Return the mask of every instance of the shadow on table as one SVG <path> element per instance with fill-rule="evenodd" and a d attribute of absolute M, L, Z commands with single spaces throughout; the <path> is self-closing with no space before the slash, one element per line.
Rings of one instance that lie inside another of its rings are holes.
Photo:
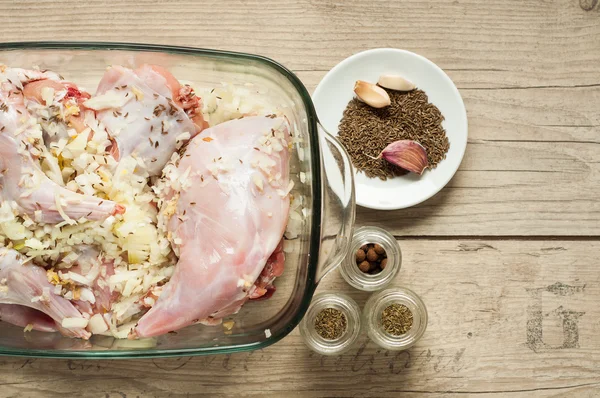
<path fill-rule="evenodd" d="M 377 226 L 388 230 L 397 237 L 410 234 L 422 235 L 424 234 L 417 232 L 426 226 L 433 224 L 432 220 L 441 214 L 454 193 L 452 187 L 456 180 L 461 178 L 459 171 L 448 184 L 445 188 L 429 199 L 424 202 L 412 207 L 398 210 L 375 210 L 357 206 L 356 226 Z"/>

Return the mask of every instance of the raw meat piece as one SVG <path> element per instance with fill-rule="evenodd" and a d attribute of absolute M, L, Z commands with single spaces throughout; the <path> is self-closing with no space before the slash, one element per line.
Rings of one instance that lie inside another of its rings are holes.
<path fill-rule="evenodd" d="M 32 136 L 30 130 L 34 129 L 36 120 L 31 118 L 25 106 L 23 93 L 25 84 L 45 79 L 61 79 L 58 75 L 51 72 L 45 72 L 15 68 L 9 68 L 0 64 L 0 108 L 0 128 L 8 132 L 24 134 L 27 136 Z"/>
<path fill-rule="evenodd" d="M 218 314 L 233 311 L 247 299 L 266 263 L 281 241 L 287 221 L 289 209 L 289 136 L 287 122 L 283 118 L 250 117 L 227 122 L 208 129 L 191 141 L 178 166 L 178 172 L 188 177 L 179 177 L 180 188 L 167 193 L 161 214 L 168 218 L 174 206 L 175 212 L 168 223 L 168 229 L 172 236 L 175 248 L 179 253 L 179 261 L 173 276 L 165 286 L 156 304 L 140 320 L 132 335 L 142 337 L 156 336 L 199 322 L 212 323 Z"/>
<path fill-rule="evenodd" d="M 19 76 L 27 72 L 17 72 L 13 69 L 7 68 L 4 73 L 0 75 L 0 79 L 4 79 L 0 85 L 0 200 L 16 202 L 20 210 L 36 221 L 46 223 L 58 223 L 64 221 L 57 208 L 56 203 L 59 199 L 65 214 L 70 218 L 77 219 L 84 217 L 90 220 L 102 220 L 113 214 L 124 212 L 124 208 L 114 202 L 87 195 L 81 195 L 60 186 L 44 174 L 30 152 L 32 150 L 42 153 L 38 148 L 45 151 L 38 125 L 25 108 L 23 95 L 20 90 L 20 82 L 12 84 L 7 76 Z M 37 218 L 35 213 L 39 210 L 40 212 Z"/>
<path fill-rule="evenodd" d="M 136 74 L 149 86 L 167 98 L 172 98 L 179 107 L 184 110 L 194 123 L 196 127 L 196 131 L 199 132 L 209 127 L 208 123 L 205 121 L 201 112 L 202 104 L 200 99 L 189 85 L 181 85 L 177 79 L 165 68 L 155 65 L 144 65 L 136 70 Z"/>
<path fill-rule="evenodd" d="M 61 206 L 67 216 L 75 220 L 84 217 L 90 220 L 102 220 L 111 215 L 125 212 L 124 207 L 114 202 L 87 195 L 81 195 L 61 187 L 47 177 L 40 169 L 24 145 L 20 147 L 13 137 L 10 132 L 4 131 L 0 136 L 0 200 L 16 202 L 20 210 L 36 221 L 50 224 L 62 222 L 65 218 L 59 213 L 56 202 L 60 201 Z M 36 217 L 37 210 L 41 211 Z"/>
<path fill-rule="evenodd" d="M 275 286 L 272 285 L 275 278 L 281 276 L 284 270 L 285 256 L 283 249 L 283 238 L 275 251 L 270 257 L 267 262 L 259 277 L 256 281 L 254 286 L 249 293 L 249 298 L 255 300 L 268 298 L 275 292 Z"/>
<path fill-rule="evenodd" d="M 58 330 L 55 321 L 47 315 L 39 311 L 32 308 L 13 304 L 0 304 L 0 320 L 17 326 L 24 327 L 31 324 L 34 330 L 49 332 L 54 332 Z"/>
<path fill-rule="evenodd" d="M 61 333 L 71 337 L 78 337 L 86 339 L 90 337 L 90 333 L 82 328 L 67 329 L 60 327 L 64 318 L 82 318 L 82 315 L 71 302 L 58 295 L 54 294 L 54 285 L 48 282 L 45 269 L 32 264 L 24 264 L 24 258 L 16 251 L 3 248 L 0 252 L 0 304 L 11 304 L 29 307 L 44 313 L 54 320 Z"/>
<path fill-rule="evenodd" d="M 41 111 L 48 111 L 48 106 L 54 106 L 46 103 L 43 98 L 43 89 L 52 89 L 54 96 L 60 98 L 60 104 L 64 107 L 63 112 L 66 116 L 63 121 L 55 121 L 66 123 L 63 130 L 65 134 L 46 141 L 54 142 L 61 138 L 67 138 L 66 131 L 67 128 L 73 128 L 79 133 L 83 132 L 87 127 L 84 120 L 84 111 L 83 102 L 90 98 L 90 94 L 79 89 L 73 83 L 48 79 L 44 79 L 28 83 L 24 86 L 23 93 L 26 99 L 38 106 L 27 106 L 32 113 L 36 113 L 41 117 Z"/>
<path fill-rule="evenodd" d="M 264 268 L 252 287 L 251 287 L 246 296 L 241 299 L 236 301 L 214 313 L 208 318 L 200 321 L 201 324 L 212 325 L 219 324 L 223 318 L 238 313 L 242 306 L 249 300 L 262 300 L 270 298 L 274 293 L 276 289 L 273 283 L 275 279 L 283 274 L 285 259 L 285 255 L 283 251 L 283 238 L 275 251 L 268 259 Z"/>
<path fill-rule="evenodd" d="M 13 86 L 17 87 L 19 91 L 23 89 L 23 85 L 34 81 L 47 79 L 56 80 L 62 80 L 61 76 L 51 71 L 35 70 L 31 70 L 20 68 L 10 68 L 5 65 L 0 64 L 0 83 L 7 82 Z"/>
<path fill-rule="evenodd" d="M 43 140 L 49 138 L 48 134 L 43 134 L 42 126 L 38 123 L 38 119 L 32 116 L 26 107 L 23 93 L 25 85 L 34 84 L 38 81 L 50 80 L 59 76 L 48 72 L 44 73 L 13 68 L 0 67 L 0 106 L 2 110 L 0 117 L 0 129 L 17 137 L 26 145 L 30 145 L 36 153 L 36 157 L 44 160 L 50 172 L 49 177 L 59 185 L 64 186 L 64 182 L 58 162 L 49 154 Z M 26 101 L 34 105 L 32 111 L 36 111 L 44 107 L 31 101 Z M 63 129 L 66 137 L 66 129 Z M 29 77 L 34 75 L 35 79 Z M 49 113 L 44 114 L 49 117 Z"/>
<path fill-rule="evenodd" d="M 18 82 L 14 85 L 6 73 L 0 73 L 0 128 L 2 132 L 6 131 L 15 134 L 19 133 L 27 136 L 31 135 L 28 130 L 33 127 L 29 124 L 35 124 L 35 120 L 30 120 L 28 113 L 23 101 L 22 88 L 22 84 Z M 5 72 L 9 71 L 8 68 Z"/>
<path fill-rule="evenodd" d="M 75 304 L 81 312 L 85 312 L 91 314 L 103 314 L 109 312 L 114 301 L 118 296 L 118 293 L 110 291 L 108 281 L 110 276 L 114 275 L 114 265 L 112 261 L 106 261 L 96 247 L 83 245 L 76 248 L 74 251 L 79 254 L 75 265 L 70 268 L 62 271 L 64 273 L 71 272 L 87 279 L 89 283 L 83 287 L 91 290 L 94 296 L 93 302 L 78 300 Z"/>
<path fill-rule="evenodd" d="M 164 167 L 174 152 L 200 131 L 183 107 L 181 102 L 176 96 L 173 100 L 173 92 L 180 90 L 180 84 L 169 74 L 167 79 L 163 75 L 150 66 L 145 66 L 136 71 L 118 66 L 113 66 L 107 70 L 97 89 L 96 96 L 84 104 L 89 107 L 98 111 L 97 118 L 103 123 L 114 142 L 111 152 L 117 161 L 129 155 L 142 159 L 150 176 L 160 175 Z M 104 102 L 103 98 L 114 100 Z M 176 82 L 178 86 L 172 87 Z"/>

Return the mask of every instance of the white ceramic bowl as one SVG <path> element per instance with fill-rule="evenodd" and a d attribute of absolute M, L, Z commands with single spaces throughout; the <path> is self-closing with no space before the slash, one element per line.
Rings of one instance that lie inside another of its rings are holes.
<path fill-rule="evenodd" d="M 376 83 L 381 74 L 398 74 L 410 80 L 427 94 L 430 102 L 437 106 L 445 118 L 443 124 L 450 143 L 450 147 L 446 159 L 439 163 L 436 169 L 425 171 L 421 177 L 411 173 L 383 181 L 377 178 L 368 178 L 362 173 L 355 172 L 356 200 L 358 205 L 374 209 L 387 210 L 406 208 L 422 202 L 439 192 L 451 179 L 460 165 L 466 148 L 468 132 L 466 109 L 458 90 L 446 73 L 431 61 L 417 54 L 404 50 L 389 48 L 379 48 L 358 53 L 344 60 L 329 71 L 317 87 L 313 95 L 313 100 L 321 123 L 332 135 L 337 135 L 338 126 L 345 108 L 354 95 L 353 89 L 356 79 Z"/>

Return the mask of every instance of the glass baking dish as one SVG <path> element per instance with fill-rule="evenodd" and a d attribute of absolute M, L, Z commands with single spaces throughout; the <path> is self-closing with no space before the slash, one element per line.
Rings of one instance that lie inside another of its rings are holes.
<path fill-rule="evenodd" d="M 285 114 L 302 138 L 293 151 L 291 166 L 296 182 L 292 195 L 302 195 L 306 211 L 299 236 L 286 242 L 285 273 L 274 282 L 277 289 L 274 295 L 266 300 L 248 302 L 233 319 L 235 323 L 230 333 L 222 327 L 195 325 L 150 341 L 118 340 L 109 337 L 95 336 L 89 341 L 67 338 L 56 333 L 30 332 L 24 333 L 22 328 L 0 321 L 0 355 L 47 357 L 118 358 L 174 356 L 228 353 L 262 348 L 281 340 L 300 322 L 308 307 L 319 280 L 342 261 L 351 241 L 355 210 L 352 167 L 347 154 L 334 137 L 325 132 L 319 123 L 309 94 L 298 78 L 286 68 L 268 58 L 248 54 L 180 47 L 116 43 L 65 42 L 0 43 L 0 63 L 16 67 L 30 68 L 34 66 L 55 71 L 93 92 L 107 66 L 115 64 L 132 67 L 147 63 L 156 64 L 168 68 L 178 79 L 193 82 L 200 87 L 214 87 L 224 82 L 251 87 L 261 93 L 267 93 L 269 101 L 283 108 Z M 297 182 L 301 172 L 304 183 Z"/>

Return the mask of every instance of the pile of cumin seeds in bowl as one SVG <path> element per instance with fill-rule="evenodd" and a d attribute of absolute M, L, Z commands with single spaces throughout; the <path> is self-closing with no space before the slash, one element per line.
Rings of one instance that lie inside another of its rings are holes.
<path fill-rule="evenodd" d="M 344 112 L 338 128 L 338 137 L 349 153 L 354 166 L 368 177 L 372 178 L 377 177 L 383 180 L 396 176 L 405 175 L 407 171 L 384 160 L 377 158 L 386 146 L 398 140 L 412 140 L 421 144 L 426 150 L 430 168 L 434 168 L 445 158 L 449 148 L 449 142 L 442 124 L 444 118 L 439 109 L 428 101 L 426 93 L 419 89 L 406 92 L 385 89 L 391 99 L 391 105 L 383 108 L 374 108 L 356 98 L 352 99 L 348 104 Z"/>

